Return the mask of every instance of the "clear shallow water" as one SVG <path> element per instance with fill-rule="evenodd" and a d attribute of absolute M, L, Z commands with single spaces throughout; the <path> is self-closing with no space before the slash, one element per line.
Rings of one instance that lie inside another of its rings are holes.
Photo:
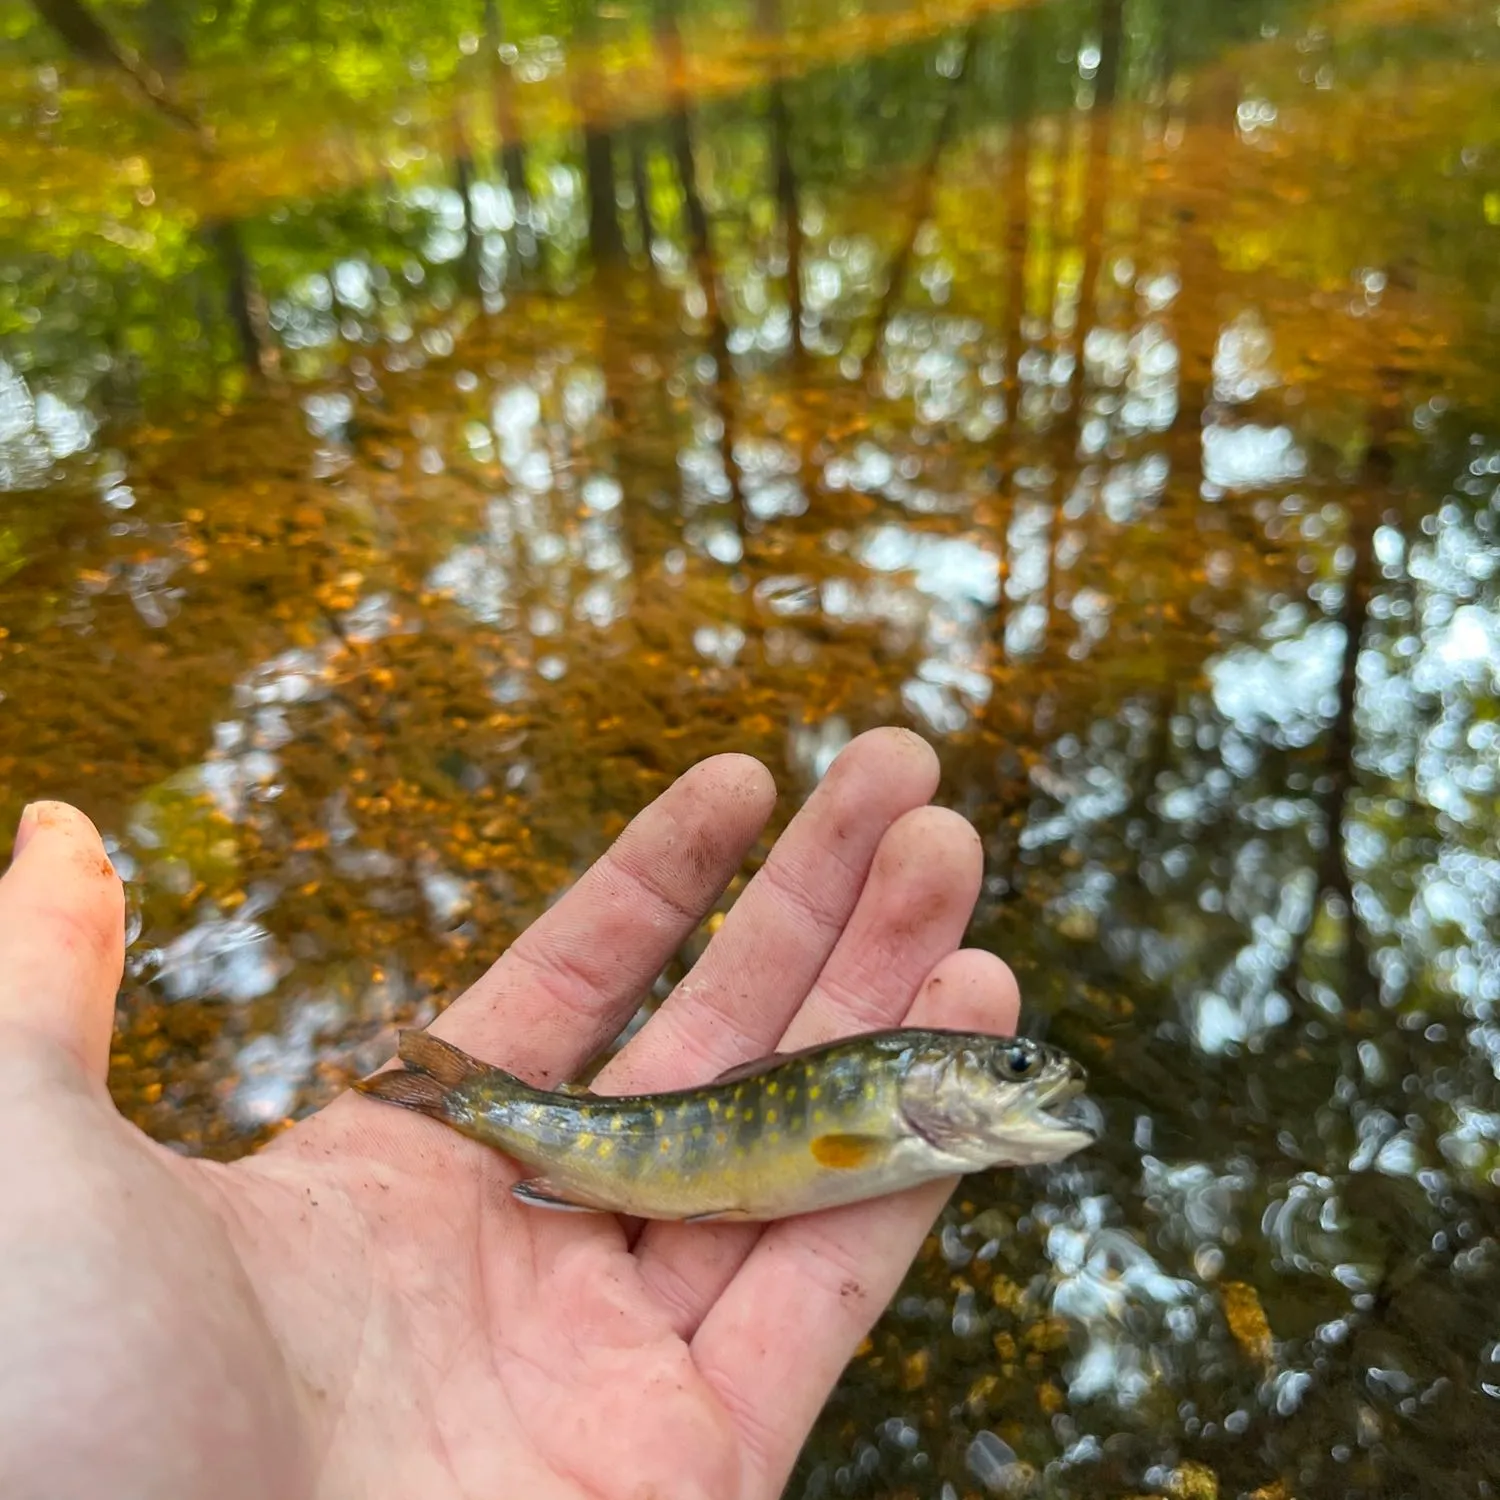
<path fill-rule="evenodd" d="M 70 797 L 96 816 L 130 884 L 133 933 L 111 1084 L 126 1113 L 180 1149 L 233 1157 L 329 1096 L 454 995 L 682 768 L 725 747 L 765 757 L 792 807 L 854 732 L 906 722 L 938 747 L 944 790 L 984 835 L 989 880 L 971 935 L 1017 968 L 1029 1021 L 1085 1058 L 1110 1129 L 1101 1148 L 1054 1170 L 968 1181 L 810 1440 L 790 1495 L 1467 1496 L 1491 1493 L 1499 1380 L 1497 666 L 1500 26 L 1477 4 L 1099 4 L 682 9 L 616 7 L 566 25 L 550 11 L 412 7 L 374 23 L 341 8 L 96 11 L 127 71 L 25 7 L 5 12 L 0 83 L 0 815 L 41 794 Z"/>

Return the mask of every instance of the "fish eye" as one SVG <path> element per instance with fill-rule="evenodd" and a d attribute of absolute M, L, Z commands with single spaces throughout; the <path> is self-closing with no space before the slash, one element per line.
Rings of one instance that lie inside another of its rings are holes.
<path fill-rule="evenodd" d="M 1000 1073 L 1007 1078 L 1020 1079 L 1027 1077 L 1035 1068 L 1038 1058 L 1036 1050 L 1028 1044 L 1017 1041 L 999 1049 L 997 1058 Z"/>

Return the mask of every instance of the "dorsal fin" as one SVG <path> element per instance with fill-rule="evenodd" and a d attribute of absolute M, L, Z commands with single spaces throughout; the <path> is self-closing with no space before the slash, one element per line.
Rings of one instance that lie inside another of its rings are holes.
<path fill-rule="evenodd" d="M 860 1037 L 854 1036 L 834 1039 L 803 1048 L 772 1053 L 734 1065 L 712 1079 L 707 1086 L 714 1086 L 760 1076 L 791 1061 L 824 1054 L 841 1043 L 859 1041 Z"/>
<path fill-rule="evenodd" d="M 788 1053 L 773 1053 L 768 1055 L 737 1064 L 732 1066 L 710 1080 L 709 1087 L 743 1080 L 763 1075 L 782 1064 L 796 1054 Z"/>
<path fill-rule="evenodd" d="M 892 1043 L 900 1043 L 911 1034 L 911 1028 L 888 1028 L 834 1037 L 802 1048 L 775 1052 L 734 1065 L 700 1087 L 715 1086 L 760 1076 L 791 1061 L 824 1057 L 837 1049 L 858 1044 L 873 1045 L 880 1051 L 889 1051 Z"/>

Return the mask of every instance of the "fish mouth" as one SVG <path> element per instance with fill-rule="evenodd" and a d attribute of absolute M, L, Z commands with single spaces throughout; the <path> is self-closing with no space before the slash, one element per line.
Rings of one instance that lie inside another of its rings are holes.
<path fill-rule="evenodd" d="M 1091 1143 L 1099 1139 L 1103 1128 L 1102 1113 L 1098 1105 L 1085 1094 L 1085 1080 L 1075 1077 L 1069 1077 L 1061 1082 L 1038 1106 L 1035 1112 L 1037 1118 L 1050 1129 L 1085 1136 Z"/>
<path fill-rule="evenodd" d="M 960 1170 L 982 1170 L 996 1165 L 1025 1166 L 1053 1162 L 1095 1143 L 1102 1133 L 1104 1121 L 1098 1106 L 1084 1095 L 1087 1079 L 1077 1065 L 1062 1075 L 1007 1086 L 998 1099 L 988 1092 L 947 1105 L 940 1099 L 903 1099 L 901 1112 L 905 1126 L 918 1139 L 946 1157 L 966 1163 Z"/>

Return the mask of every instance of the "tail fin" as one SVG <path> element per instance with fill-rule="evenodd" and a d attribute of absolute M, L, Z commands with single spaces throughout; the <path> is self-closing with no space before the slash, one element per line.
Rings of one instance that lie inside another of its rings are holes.
<path fill-rule="evenodd" d="M 391 1070 L 368 1078 L 355 1080 L 352 1087 L 363 1094 L 425 1114 L 448 1123 L 452 1122 L 455 1112 L 452 1107 L 449 1092 L 435 1079 L 427 1075 L 405 1070 Z"/>
<path fill-rule="evenodd" d="M 435 1079 L 446 1088 L 457 1087 L 479 1074 L 492 1071 L 489 1066 L 427 1031 L 406 1029 L 400 1032 L 398 1038 L 398 1055 L 408 1068 Z"/>
<path fill-rule="evenodd" d="M 398 1037 L 398 1054 L 406 1068 L 387 1071 L 354 1082 L 353 1087 L 360 1092 L 452 1124 L 466 1116 L 468 1110 L 454 1098 L 454 1092 L 474 1077 L 494 1070 L 455 1047 L 423 1030 L 403 1030 Z"/>

